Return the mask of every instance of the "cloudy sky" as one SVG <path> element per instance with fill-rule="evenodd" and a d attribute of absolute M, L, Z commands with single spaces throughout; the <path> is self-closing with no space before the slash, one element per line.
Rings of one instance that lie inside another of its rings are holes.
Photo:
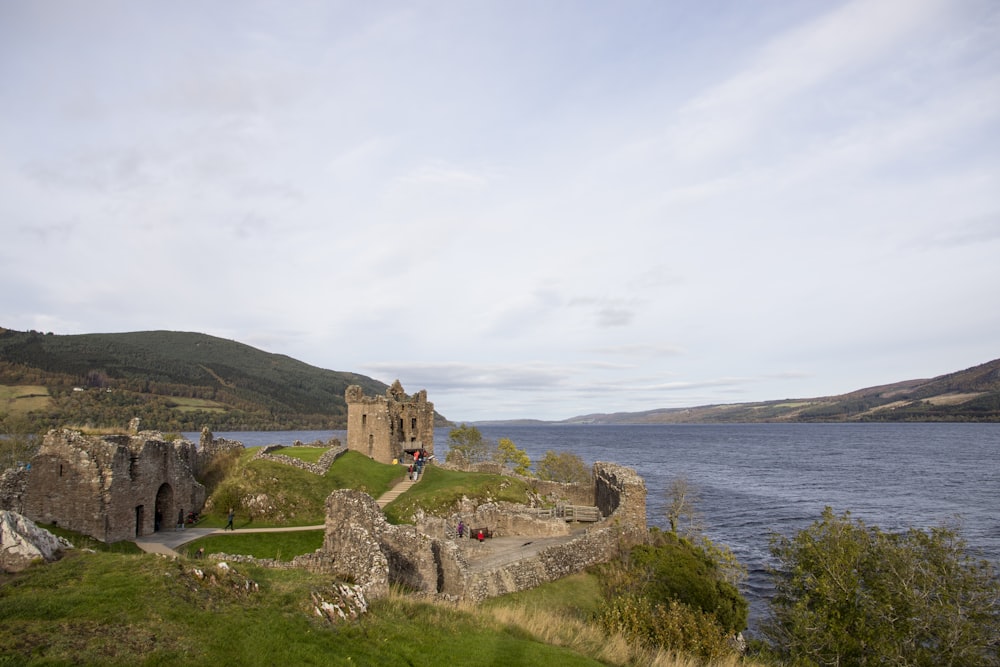
<path fill-rule="evenodd" d="M 0 327 L 67 334 L 168 329 L 213 334 L 329 369 L 362 373 L 413 392 L 426 387 L 439 412 L 454 420 L 519 418 L 562 419 L 581 414 L 828 395 L 895 381 L 940 375 L 1000 358 L 1000 4 L 993 0 L 652 1 L 176 2 L 4 0 L 0 8 Z"/>

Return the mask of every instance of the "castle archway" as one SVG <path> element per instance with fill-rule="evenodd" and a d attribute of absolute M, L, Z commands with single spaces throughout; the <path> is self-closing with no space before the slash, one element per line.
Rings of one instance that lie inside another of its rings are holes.
<path fill-rule="evenodd" d="M 164 482 L 159 488 L 156 495 L 155 508 L 155 513 L 154 532 L 163 529 L 171 519 L 173 515 L 173 509 L 174 503 L 172 486 Z"/>

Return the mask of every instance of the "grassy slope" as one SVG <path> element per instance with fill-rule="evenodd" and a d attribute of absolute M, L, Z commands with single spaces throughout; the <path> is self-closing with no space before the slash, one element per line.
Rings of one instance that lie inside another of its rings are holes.
<path fill-rule="evenodd" d="M 406 474 L 402 467 L 378 463 L 356 452 L 350 451 L 338 458 L 323 477 L 285 464 L 264 460 L 252 460 L 257 450 L 246 450 L 224 479 L 211 488 L 210 506 L 212 510 L 206 513 L 203 525 L 207 527 L 221 527 L 225 525 L 227 509 L 231 504 L 237 508 L 236 527 L 301 526 L 322 524 L 325 520 L 325 500 L 334 489 L 349 488 L 363 490 L 376 497 L 388 490 Z M 251 519 L 247 509 L 240 506 L 239 498 L 267 495 L 275 510 L 268 513 L 257 512 Z M 317 447 L 312 455 L 326 451 Z"/>
<path fill-rule="evenodd" d="M 476 613 L 404 599 L 377 600 L 362 620 L 335 627 L 323 624 L 311 613 L 310 592 L 327 584 L 301 571 L 278 571 L 239 566 L 230 574 L 214 569 L 203 579 L 194 572 L 205 565 L 184 559 L 170 560 L 151 555 L 129 556 L 106 553 L 77 553 L 51 565 L 33 567 L 20 574 L 6 577 L 0 588 L 0 664 L 189 665 L 440 665 L 525 664 L 594 665 L 598 662 L 562 648 L 537 641 L 521 628 L 504 626 Z M 246 591 L 246 577 L 260 586 L 258 591 Z"/>

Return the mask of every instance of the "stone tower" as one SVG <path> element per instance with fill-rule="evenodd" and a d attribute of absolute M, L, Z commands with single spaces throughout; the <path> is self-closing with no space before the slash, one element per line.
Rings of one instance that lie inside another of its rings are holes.
<path fill-rule="evenodd" d="M 426 390 L 421 390 L 411 397 L 405 394 L 398 379 L 386 392 L 386 396 L 365 396 L 360 386 L 352 385 L 346 389 L 345 396 L 348 410 L 347 427 L 347 447 L 380 462 L 390 463 L 394 460 L 404 460 L 404 454 L 421 449 L 429 455 L 433 454 L 434 420 L 434 405 L 427 400 Z"/>

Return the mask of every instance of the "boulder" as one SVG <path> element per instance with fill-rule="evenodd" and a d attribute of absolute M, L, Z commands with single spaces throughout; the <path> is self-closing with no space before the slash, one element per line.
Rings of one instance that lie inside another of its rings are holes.
<path fill-rule="evenodd" d="M 18 513 L 0 509 L 0 568 L 6 572 L 16 572 L 24 569 L 39 559 L 50 562 L 58 559 L 65 550 L 73 548 L 71 544 L 66 540 L 38 527 L 34 522 Z"/>

